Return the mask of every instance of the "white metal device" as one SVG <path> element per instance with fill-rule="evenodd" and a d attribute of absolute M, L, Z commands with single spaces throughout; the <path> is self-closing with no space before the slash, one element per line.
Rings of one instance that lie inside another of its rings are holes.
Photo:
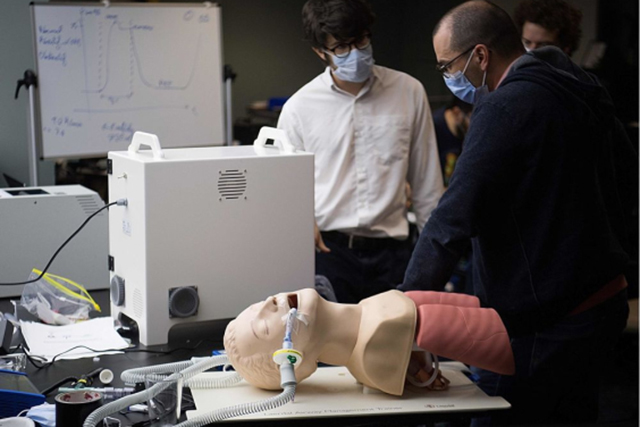
<path fill-rule="evenodd" d="M 109 245 L 111 259 L 111 313 L 113 317 L 134 321 L 138 325 L 140 341 L 146 345 L 167 343 L 170 328 L 178 323 L 232 318 L 249 305 L 276 293 L 314 286 L 314 195 L 313 154 L 296 153 L 283 132 L 268 128 L 263 130 L 253 146 L 195 148 L 162 150 L 155 135 L 136 132 L 127 152 L 109 152 L 109 200 L 127 199 L 127 207 L 111 210 L 109 217 Z M 274 146 L 264 145 L 267 138 L 277 141 Z M 151 150 L 140 150 L 141 145 L 151 146 Z"/>
<path fill-rule="evenodd" d="M 42 270 L 61 244 L 92 214 L 105 205 L 96 192 L 79 185 L 62 185 L 60 186 L 24 187 L 0 189 L 0 282 L 22 282 L 28 280 L 31 271 L 34 267 Z M 52 263 L 49 272 L 68 278 L 88 289 L 109 288 L 109 277 L 107 265 L 108 234 L 107 211 L 98 214 L 69 242 Z M 21 295 L 23 286 L 0 286 L 0 297 L 13 297 Z"/>

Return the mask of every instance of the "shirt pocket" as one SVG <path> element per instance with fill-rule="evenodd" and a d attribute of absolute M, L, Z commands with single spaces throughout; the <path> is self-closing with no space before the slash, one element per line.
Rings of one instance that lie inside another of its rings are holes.
<path fill-rule="evenodd" d="M 372 153 L 378 162 L 383 165 L 391 165 L 407 158 L 409 150 L 411 138 L 411 127 L 407 118 L 400 116 L 384 116 L 376 118 L 369 123 L 369 143 Z"/>

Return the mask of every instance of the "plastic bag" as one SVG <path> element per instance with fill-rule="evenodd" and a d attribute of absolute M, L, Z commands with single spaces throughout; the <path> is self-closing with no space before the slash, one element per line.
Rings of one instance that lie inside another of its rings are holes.
<path fill-rule="evenodd" d="M 66 278 L 47 273 L 38 281 L 25 285 L 21 297 L 20 304 L 45 323 L 56 325 L 66 325 L 89 319 L 89 312 L 94 309 L 100 312 L 100 308 L 84 287 Z M 41 271 L 33 269 L 30 276 L 31 281 L 40 275 Z"/>

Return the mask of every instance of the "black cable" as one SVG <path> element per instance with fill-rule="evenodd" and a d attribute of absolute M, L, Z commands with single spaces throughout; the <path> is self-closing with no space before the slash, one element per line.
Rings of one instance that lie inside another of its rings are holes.
<path fill-rule="evenodd" d="M 200 340 L 195 346 L 191 347 L 180 347 L 169 350 L 157 350 L 143 349 L 135 348 L 122 350 L 126 353 L 136 353 L 140 352 L 147 353 L 151 353 L 168 355 L 177 351 L 186 350 L 194 350 L 198 348 L 205 340 Z"/>
<path fill-rule="evenodd" d="M 58 381 L 40 392 L 40 394 L 47 396 L 50 393 L 60 386 L 68 382 L 75 382 L 79 379 L 76 377 L 72 377 L 70 376 Z"/>
<path fill-rule="evenodd" d="M 58 381 L 49 387 L 40 392 L 40 394 L 47 395 L 63 384 L 70 382 L 77 383 L 84 380 L 83 384 L 86 388 L 86 386 L 90 386 L 94 378 L 97 377 L 104 368 L 100 367 L 95 369 L 88 373 L 84 374 L 79 377 L 70 376 Z"/>
<path fill-rule="evenodd" d="M 96 353 L 103 352 L 112 352 L 116 351 L 126 353 L 136 353 L 140 352 L 162 354 L 166 355 L 171 354 L 177 351 L 186 350 L 195 350 L 200 344 L 207 340 L 200 340 L 194 347 L 181 347 L 170 350 L 162 351 L 164 350 L 154 350 L 134 348 L 118 349 L 94 349 L 85 345 L 77 345 L 55 355 L 51 360 L 47 362 L 40 356 L 28 354 L 25 348 L 24 351 L 27 358 L 32 364 L 35 367 L 39 370 L 50 366 L 55 363 L 58 357 L 79 348 L 83 348 Z"/>
<path fill-rule="evenodd" d="M 37 281 L 41 279 L 46 273 L 48 269 L 53 261 L 57 256 L 62 249 L 79 233 L 90 220 L 103 210 L 107 209 L 112 206 L 117 204 L 121 204 L 121 202 L 117 201 L 108 204 L 102 207 L 88 217 L 84 221 L 76 231 L 58 248 L 38 277 L 34 279 L 21 282 L 0 283 L 0 286 L 11 286 L 22 285 L 32 283 Z"/>

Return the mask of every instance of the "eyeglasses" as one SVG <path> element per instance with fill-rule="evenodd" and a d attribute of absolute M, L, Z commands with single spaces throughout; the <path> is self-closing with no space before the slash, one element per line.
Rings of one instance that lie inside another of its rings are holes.
<path fill-rule="evenodd" d="M 463 52 L 451 60 L 444 64 L 440 65 L 436 65 L 436 70 L 445 76 L 445 77 L 450 78 L 452 74 L 450 73 L 449 68 L 453 63 L 461 57 L 469 52 L 474 49 L 476 45 L 473 45 L 473 46 Z"/>
<path fill-rule="evenodd" d="M 369 33 L 363 35 L 356 39 L 348 43 L 344 42 L 338 44 L 332 48 L 325 47 L 325 50 L 329 52 L 335 56 L 339 58 L 343 58 L 349 55 L 354 47 L 359 50 L 365 50 L 371 45 L 371 41 L 372 35 Z"/>

